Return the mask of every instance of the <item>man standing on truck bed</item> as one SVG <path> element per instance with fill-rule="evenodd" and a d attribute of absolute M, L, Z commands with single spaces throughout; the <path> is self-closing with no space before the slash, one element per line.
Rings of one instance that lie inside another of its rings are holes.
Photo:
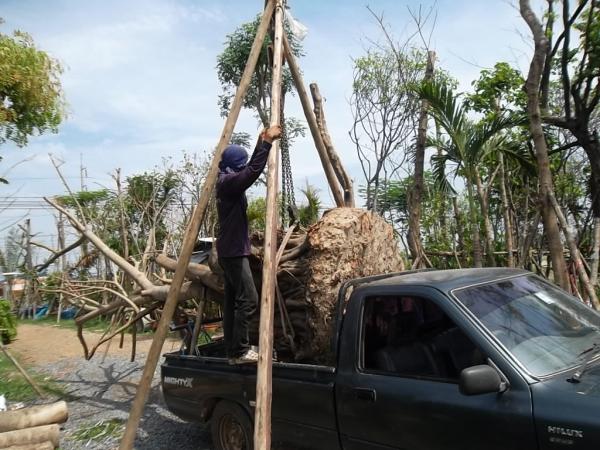
<path fill-rule="evenodd" d="M 219 167 L 220 171 L 216 187 L 217 208 L 220 226 L 217 241 L 217 251 L 220 265 L 224 272 L 225 286 L 223 324 L 226 354 L 231 364 L 255 363 L 258 359 L 258 354 L 249 346 L 248 327 L 249 321 L 256 308 L 258 296 L 249 265 L 250 245 L 248 233 L 247 202 L 245 192 L 258 178 L 265 167 L 272 142 L 281 136 L 281 126 L 275 125 L 263 131 L 259 137 L 256 147 L 248 163 L 248 152 L 240 145 L 230 145 L 224 150 Z"/>

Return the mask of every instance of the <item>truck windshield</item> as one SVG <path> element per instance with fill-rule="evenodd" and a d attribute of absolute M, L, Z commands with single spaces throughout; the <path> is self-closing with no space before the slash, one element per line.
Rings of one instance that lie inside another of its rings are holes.
<path fill-rule="evenodd" d="M 596 342 L 600 342 L 600 314 L 565 292 L 535 276 L 525 275 L 496 282 L 457 290 L 452 292 L 514 356 L 534 376 L 544 376 L 576 366 L 583 363 L 583 354 Z"/>

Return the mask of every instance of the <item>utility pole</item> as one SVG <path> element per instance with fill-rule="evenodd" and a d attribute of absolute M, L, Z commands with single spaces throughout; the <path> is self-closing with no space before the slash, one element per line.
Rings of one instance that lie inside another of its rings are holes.
<path fill-rule="evenodd" d="M 87 178 L 87 170 L 83 165 L 83 155 L 84 154 L 80 153 L 80 177 L 81 191 L 86 191 L 87 187 L 85 183 L 85 178 Z"/>
<path fill-rule="evenodd" d="M 65 242 L 64 229 L 64 221 L 63 214 L 59 213 L 57 220 L 58 244 L 58 250 L 63 250 L 66 246 Z M 67 267 L 67 258 L 65 253 L 60 258 L 60 265 L 59 270 L 61 274 L 61 290 L 64 283 L 65 272 Z M 61 323 L 60 322 L 62 310 L 63 295 L 61 291 L 59 294 L 58 306 L 57 319 L 57 323 Z"/>
<path fill-rule="evenodd" d="M 25 272 L 26 282 L 24 296 L 25 294 L 25 300 L 26 312 L 32 306 L 32 318 L 35 317 L 36 309 L 33 292 L 34 292 L 33 268 L 32 259 L 31 236 L 31 224 L 29 218 L 25 220 L 25 226 L 20 226 L 24 234 L 25 258 Z"/>

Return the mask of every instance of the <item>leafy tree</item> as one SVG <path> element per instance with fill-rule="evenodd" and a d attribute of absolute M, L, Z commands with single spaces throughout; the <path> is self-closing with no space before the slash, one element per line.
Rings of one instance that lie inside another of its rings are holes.
<path fill-rule="evenodd" d="M 243 24 L 226 37 L 224 50 L 217 58 L 217 72 L 219 80 L 223 88 L 223 94 L 218 98 L 222 116 L 226 116 L 229 111 L 230 105 L 241 79 L 260 21 L 260 14 L 253 21 Z M 267 35 L 263 44 L 251 82 L 243 104 L 245 108 L 254 110 L 263 126 L 267 126 L 269 122 L 271 71 L 269 63 L 269 48 L 272 39 Z M 284 67 L 282 75 L 282 88 L 284 93 L 293 92 L 293 82 L 288 68 Z M 298 57 L 303 55 L 301 45 L 292 33 L 286 30 L 293 54 Z"/>
<path fill-rule="evenodd" d="M 502 130 L 518 124 L 519 120 L 515 117 L 506 115 L 497 115 L 492 119 L 479 122 L 474 122 L 468 118 L 468 109 L 464 103 L 460 103 L 451 90 L 445 83 L 436 82 L 424 83 L 418 88 L 419 95 L 429 102 L 431 114 L 445 133 L 446 137 L 432 137 L 428 139 L 428 144 L 441 150 L 441 153 L 432 157 L 432 169 L 438 188 L 444 192 L 451 193 L 455 191 L 447 179 L 446 165 L 450 163 L 454 164 L 454 172 L 465 177 L 473 240 L 473 258 L 475 267 L 482 267 L 482 255 L 479 239 L 479 215 L 476 207 L 474 188 L 480 178 L 479 166 L 486 155 L 493 150 L 501 148 L 505 138 L 497 134 Z M 480 213 L 485 214 L 486 210 Z"/>
<path fill-rule="evenodd" d="M 351 107 L 353 115 L 353 124 L 349 134 L 356 147 L 366 185 L 366 200 L 368 209 L 377 210 L 378 192 L 380 185 L 384 185 L 395 175 L 409 150 L 414 136 L 420 103 L 414 89 L 423 78 L 426 62 L 424 53 L 416 50 L 399 53 L 391 49 L 368 50 L 367 55 L 357 58 L 354 62 L 354 75 L 352 88 Z"/>
<path fill-rule="evenodd" d="M 29 137 L 37 133 L 41 134 L 48 131 L 56 132 L 58 127 L 64 116 L 64 101 L 59 77 L 62 72 L 60 64 L 43 51 L 38 49 L 30 35 L 20 31 L 14 31 L 11 36 L 0 32 L 0 144 L 10 141 L 21 147 L 27 145 Z M 0 178 L 0 182 L 7 183 L 5 179 Z"/>

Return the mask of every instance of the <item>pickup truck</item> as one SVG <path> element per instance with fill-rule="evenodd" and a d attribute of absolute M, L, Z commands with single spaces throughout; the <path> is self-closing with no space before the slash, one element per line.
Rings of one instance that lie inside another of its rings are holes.
<path fill-rule="evenodd" d="M 281 448 L 334 449 L 396 449 L 419 450 L 445 449 L 500 450 L 600 449 L 600 336 L 600 315 L 582 302 L 530 272 L 515 269 L 493 268 L 411 272 L 370 277 L 347 282 L 340 288 L 332 341 L 335 363 L 329 366 L 278 362 L 273 363 L 272 442 Z M 166 354 L 162 369 L 162 392 L 169 409 L 184 420 L 210 422 L 214 446 L 220 450 L 252 449 L 256 370 L 255 366 L 230 366 L 225 358 L 221 341 L 198 347 L 198 355 Z"/>

